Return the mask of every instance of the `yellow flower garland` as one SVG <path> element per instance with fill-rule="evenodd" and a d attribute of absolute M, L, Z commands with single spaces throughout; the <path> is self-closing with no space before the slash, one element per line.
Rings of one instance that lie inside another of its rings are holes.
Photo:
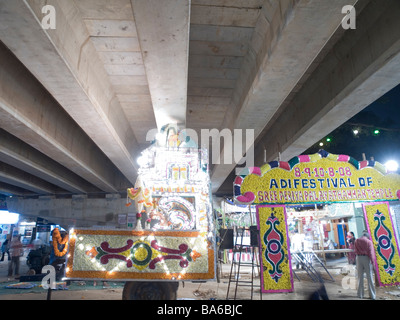
<path fill-rule="evenodd" d="M 57 257 L 61 257 L 65 255 L 67 253 L 68 249 L 68 235 L 66 235 L 63 237 L 62 238 L 58 228 L 55 228 L 53 232 L 53 237 L 52 241 L 54 252 L 54 253 Z M 63 245 L 65 245 L 63 250 L 60 252 L 58 248 L 58 244 Z"/>

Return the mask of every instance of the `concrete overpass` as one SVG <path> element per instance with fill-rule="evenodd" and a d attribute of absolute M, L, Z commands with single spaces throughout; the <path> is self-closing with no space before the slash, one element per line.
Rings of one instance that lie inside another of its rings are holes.
<path fill-rule="evenodd" d="M 375 1 L 370 0 L 135 0 L 0 0 L 0 192 L 7 196 L 10 209 L 20 213 L 51 219 L 66 225 L 114 224 L 119 214 L 126 213 L 124 192 L 135 183 L 138 168 L 136 160 L 143 149 L 149 145 L 145 135 L 150 130 L 171 122 L 197 131 L 200 138 L 200 129 L 254 129 L 255 142 L 254 146 L 255 166 L 276 159 L 288 160 L 302 152 L 381 96 L 400 83 L 400 3 L 396 0 Z M 232 195 L 232 184 L 236 164 L 224 158 L 221 150 L 221 164 L 212 164 L 211 175 L 214 195 Z M 342 21 L 345 16 L 341 9 L 348 4 L 354 6 L 356 11 L 356 29 L 343 29 Z"/>

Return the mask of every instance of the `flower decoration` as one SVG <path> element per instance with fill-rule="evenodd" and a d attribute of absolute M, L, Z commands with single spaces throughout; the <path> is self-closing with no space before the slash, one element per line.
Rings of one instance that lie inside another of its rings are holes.
<path fill-rule="evenodd" d="M 95 258 L 98 254 L 98 250 L 97 252 L 96 247 L 92 247 L 91 250 L 86 251 L 85 253 L 88 257 L 93 258 Z"/>
<path fill-rule="evenodd" d="M 293 292 L 293 280 L 288 242 L 287 228 L 285 206 L 259 206 L 257 209 L 257 219 L 260 232 L 260 240 L 261 238 L 260 248 L 262 264 L 262 292 Z"/>
<path fill-rule="evenodd" d="M 234 181 L 234 198 L 236 203 L 243 204 L 287 204 L 310 203 L 331 203 L 336 202 L 398 200 L 400 195 L 397 191 L 400 189 L 400 175 L 386 174 L 385 169 L 381 164 L 375 161 L 363 161 L 359 162 L 349 156 L 330 154 L 322 150 L 314 155 L 303 155 L 292 158 L 289 162 L 273 161 L 260 168 L 246 168 Z"/>
<path fill-rule="evenodd" d="M 152 219 L 151 218 L 147 218 L 145 223 L 146 227 L 146 229 L 150 229 Z"/>
<path fill-rule="evenodd" d="M 113 231 L 103 230 L 74 230 L 77 234 L 71 246 L 71 256 L 68 261 L 68 268 L 67 277 L 72 278 L 132 279 L 177 279 L 181 280 L 190 279 L 214 279 L 214 253 L 212 245 L 203 238 L 198 231 L 129 231 L 117 230 Z"/>
<path fill-rule="evenodd" d="M 136 216 L 137 219 L 136 226 L 135 230 L 137 231 L 141 231 L 143 230 L 142 228 L 142 224 L 141 222 L 142 216 L 145 212 L 145 210 L 141 210 L 143 211 L 137 213 Z"/>
<path fill-rule="evenodd" d="M 128 188 L 127 191 L 127 195 L 130 199 L 135 200 L 140 194 L 142 190 L 141 187 L 137 187 L 139 188 Z"/>
<path fill-rule="evenodd" d="M 67 253 L 68 249 L 68 237 L 67 233 L 64 237 L 62 237 L 58 228 L 53 229 L 52 242 L 54 253 L 57 257 L 62 257 Z M 64 247 L 61 252 L 58 247 L 60 245 L 64 245 Z"/>
<path fill-rule="evenodd" d="M 389 207 L 387 202 L 377 202 L 379 203 L 364 204 L 363 206 L 365 218 L 369 228 L 371 237 L 374 247 L 376 259 L 375 264 L 379 282 L 381 286 L 385 286 L 400 285 L 400 259 L 398 245 L 393 227 L 393 225 L 389 211 Z"/>
<path fill-rule="evenodd" d="M 197 258 L 201 257 L 201 254 L 194 250 L 190 253 L 190 257 L 191 257 L 193 261 L 196 261 Z"/>

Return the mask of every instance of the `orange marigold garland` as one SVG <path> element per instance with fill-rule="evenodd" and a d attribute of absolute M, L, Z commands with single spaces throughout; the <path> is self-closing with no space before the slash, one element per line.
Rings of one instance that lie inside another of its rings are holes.
<path fill-rule="evenodd" d="M 54 254 L 58 257 L 62 257 L 67 253 L 68 249 L 68 237 L 67 233 L 64 237 L 62 237 L 58 228 L 55 228 L 53 232 L 52 241 L 54 252 Z M 63 250 L 61 251 L 59 251 L 58 247 L 59 243 L 61 245 L 65 245 Z"/>

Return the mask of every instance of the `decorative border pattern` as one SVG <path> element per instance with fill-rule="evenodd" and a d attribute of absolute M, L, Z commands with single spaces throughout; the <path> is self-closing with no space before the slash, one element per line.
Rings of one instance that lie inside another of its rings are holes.
<path fill-rule="evenodd" d="M 383 174 L 388 173 L 384 165 L 376 161 L 368 160 L 362 161 L 360 162 L 350 156 L 346 155 L 337 155 L 329 153 L 324 150 L 319 150 L 316 154 L 308 155 L 300 155 L 293 158 L 287 162 L 281 161 L 272 161 L 266 164 L 261 167 L 256 167 L 244 168 L 239 176 L 243 177 L 252 174 L 256 174 L 260 176 L 264 175 L 268 171 L 274 168 L 281 168 L 290 171 L 293 167 L 299 163 L 314 162 L 324 158 L 334 161 L 351 163 L 357 170 L 362 169 L 366 167 L 370 167 L 374 168 Z"/>

